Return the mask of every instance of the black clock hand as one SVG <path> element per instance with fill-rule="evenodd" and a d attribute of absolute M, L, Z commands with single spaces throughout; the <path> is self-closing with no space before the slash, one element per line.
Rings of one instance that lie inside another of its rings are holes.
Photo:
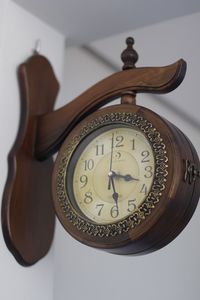
<path fill-rule="evenodd" d="M 133 177 L 129 174 L 125 175 L 117 174 L 116 172 L 112 171 L 112 176 L 115 177 L 122 178 L 126 181 L 132 181 L 133 180 L 138 181 L 140 180 Z"/>
<path fill-rule="evenodd" d="M 113 198 L 117 207 L 118 207 L 118 200 L 119 194 L 116 192 L 114 180 L 113 176 L 111 176 L 113 175 L 109 176 L 112 186 L 114 194 L 113 192 L 112 197 Z"/>
<path fill-rule="evenodd" d="M 112 133 L 111 148 L 110 164 L 109 174 L 110 173 L 112 172 L 112 168 L 113 154 L 114 140 L 114 133 Z M 109 176 L 108 186 L 108 190 L 112 189 L 111 188 L 111 177 Z"/>

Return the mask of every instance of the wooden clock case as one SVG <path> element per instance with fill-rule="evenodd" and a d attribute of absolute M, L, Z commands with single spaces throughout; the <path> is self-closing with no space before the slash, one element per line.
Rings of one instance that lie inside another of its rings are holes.
<path fill-rule="evenodd" d="M 167 93 L 175 89 L 183 80 L 186 70 L 186 63 L 182 59 L 171 65 L 164 67 L 135 68 L 135 63 L 137 59 L 137 53 L 132 49 L 133 39 L 129 38 L 127 42 L 127 48 L 122 55 L 124 63 L 123 71 L 114 74 L 96 84 L 75 99 L 58 110 L 52 111 L 59 88 L 59 85 L 50 62 L 43 56 L 37 53 L 29 58 L 26 62 L 19 66 L 18 74 L 21 96 L 21 114 L 19 130 L 14 144 L 8 156 L 8 175 L 4 191 L 1 211 L 3 235 L 7 246 L 18 262 L 24 266 L 29 266 L 35 263 L 48 252 L 53 238 L 55 217 L 51 193 L 51 178 L 54 164 L 52 155 L 58 151 L 66 138 L 70 137 L 72 129 L 87 117 L 93 119 L 93 113 L 97 114 L 102 113 L 99 109 L 116 98 L 122 98 L 122 106 L 107 108 L 108 111 L 114 109 L 136 112 L 149 120 L 161 133 L 165 140 L 166 147 L 169 158 L 168 163 L 168 178 L 162 198 L 152 211 L 151 218 L 146 218 L 137 226 L 119 238 L 105 239 L 86 239 L 84 234 L 77 233 L 76 229 L 70 229 L 70 233 L 84 243 L 116 253 L 136 253 L 153 251 L 163 246 L 173 239 L 184 227 L 189 220 L 197 204 L 200 189 L 198 180 L 199 174 L 199 162 L 194 148 L 184 135 L 176 127 L 147 109 L 135 105 L 135 94 L 140 93 Z M 55 203 L 57 213 L 64 225 L 63 216 Z"/>
<path fill-rule="evenodd" d="M 59 152 L 54 169 L 52 183 L 54 204 L 57 216 L 66 230 L 74 237 L 81 242 L 90 246 L 106 250 L 113 253 L 122 254 L 142 254 L 151 252 L 157 250 L 172 241 L 181 231 L 186 225 L 190 219 L 198 203 L 200 186 L 198 181 L 194 180 L 190 181 L 191 175 L 188 171 L 188 163 L 200 168 L 199 159 L 193 146 L 184 134 L 172 124 L 149 109 L 135 105 L 129 104 L 121 104 L 123 105 L 112 106 L 99 110 L 88 117 L 78 124 L 70 133 L 65 140 Z M 154 152 L 156 164 L 155 171 L 155 178 L 149 195 L 139 209 L 129 217 L 125 219 L 109 225 L 101 225 L 90 222 L 74 210 L 66 193 L 65 180 L 67 167 L 67 163 L 72 152 L 72 148 L 76 149 L 77 145 L 89 134 L 98 128 L 106 124 L 130 125 L 139 130 L 148 138 Z M 84 131 L 88 133 L 83 134 Z"/>

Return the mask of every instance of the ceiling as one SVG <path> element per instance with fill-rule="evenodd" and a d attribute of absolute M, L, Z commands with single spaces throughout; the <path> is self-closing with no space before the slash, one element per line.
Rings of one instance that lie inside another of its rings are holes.
<path fill-rule="evenodd" d="M 167 20 L 173 18 L 200 11 L 200 0 L 81 0 L 12 0 L 53 27 L 63 34 L 74 44 L 86 44 L 92 41 L 137 28 L 146 26 Z"/>

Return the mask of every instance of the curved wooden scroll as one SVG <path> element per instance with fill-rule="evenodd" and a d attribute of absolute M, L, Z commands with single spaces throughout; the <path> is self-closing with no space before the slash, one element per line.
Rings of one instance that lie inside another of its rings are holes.
<path fill-rule="evenodd" d="M 66 136 L 75 124 L 79 122 L 82 118 L 111 101 L 121 96 L 125 91 L 133 91 L 136 93 L 167 93 L 175 89 L 182 81 L 186 72 L 186 62 L 182 59 L 171 65 L 163 67 L 155 67 L 137 68 L 124 71 L 118 72 L 110 76 L 93 86 L 74 100 L 60 109 L 56 111 L 44 115 L 39 118 L 36 145 L 36 155 L 38 159 L 45 159 L 57 151 Z"/>
<path fill-rule="evenodd" d="M 9 172 L 4 192 L 2 206 L 2 225 L 4 237 L 7 246 L 19 263 L 25 266 L 32 265 L 45 255 L 49 249 L 53 237 L 55 216 L 51 198 L 51 177 L 53 165 L 53 159 L 49 157 L 46 161 L 40 162 L 34 157 L 35 147 L 35 142 L 38 116 L 44 114 L 50 113 L 52 111 L 59 87 L 52 68 L 46 57 L 36 55 L 31 57 L 28 61 L 20 66 L 18 71 L 21 94 L 21 113 L 20 126 L 17 138 L 8 158 L 8 168 Z"/>

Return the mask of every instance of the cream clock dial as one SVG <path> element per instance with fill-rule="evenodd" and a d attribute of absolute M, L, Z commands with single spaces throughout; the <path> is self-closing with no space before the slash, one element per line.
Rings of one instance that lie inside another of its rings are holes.
<path fill-rule="evenodd" d="M 151 188 L 154 176 L 155 168 L 155 162 L 152 149 L 144 134 L 137 129 L 121 125 L 107 125 L 95 131 L 84 139 L 76 149 L 70 161 L 66 185 L 66 189 L 75 209 L 79 211 L 81 215 L 93 222 L 101 224 L 108 224 L 122 220 L 136 211 L 146 198 Z"/>

